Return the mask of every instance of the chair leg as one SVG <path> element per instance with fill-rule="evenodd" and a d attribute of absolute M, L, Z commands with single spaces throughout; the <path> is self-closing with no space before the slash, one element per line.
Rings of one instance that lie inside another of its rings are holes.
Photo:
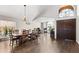
<path fill-rule="evenodd" d="M 12 43 L 11 39 L 10 41 L 10 44 L 9 45 L 13 44 Z"/>
<path fill-rule="evenodd" d="M 14 41 L 12 41 L 12 48 L 14 44 Z"/>
<path fill-rule="evenodd" d="M 16 40 L 16 47 L 18 43 L 18 40 Z"/>

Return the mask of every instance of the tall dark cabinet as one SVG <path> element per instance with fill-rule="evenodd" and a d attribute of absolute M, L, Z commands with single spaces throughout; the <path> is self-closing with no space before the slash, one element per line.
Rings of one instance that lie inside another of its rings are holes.
<path fill-rule="evenodd" d="M 76 41 L 76 19 L 66 19 L 64 20 L 57 20 L 57 40 L 67 40 L 65 39 L 70 40 Z"/>

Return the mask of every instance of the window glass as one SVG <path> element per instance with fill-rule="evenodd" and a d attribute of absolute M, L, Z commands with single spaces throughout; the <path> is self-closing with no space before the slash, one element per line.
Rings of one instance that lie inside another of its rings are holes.
<path fill-rule="evenodd" d="M 59 17 L 63 17 L 74 16 L 74 10 L 69 9 L 65 9 L 63 10 L 59 13 Z"/>

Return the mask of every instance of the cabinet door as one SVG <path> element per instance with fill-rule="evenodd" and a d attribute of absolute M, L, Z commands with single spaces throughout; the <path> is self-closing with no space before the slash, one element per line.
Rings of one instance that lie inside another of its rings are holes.
<path fill-rule="evenodd" d="M 64 33 L 63 34 L 64 30 L 63 32 L 64 26 L 63 24 L 65 23 L 62 21 L 57 21 L 57 39 L 63 39 Z"/>
<path fill-rule="evenodd" d="M 75 42 L 76 38 L 76 19 L 68 19 L 66 20 L 58 20 L 57 23 L 57 39 L 63 39 L 66 40 L 64 39 L 74 40 Z"/>

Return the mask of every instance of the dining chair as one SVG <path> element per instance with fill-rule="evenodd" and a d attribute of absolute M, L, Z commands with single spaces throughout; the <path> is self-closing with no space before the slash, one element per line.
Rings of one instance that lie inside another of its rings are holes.
<path fill-rule="evenodd" d="M 10 39 L 10 46 L 11 44 L 13 48 L 14 45 L 16 41 L 16 46 L 17 44 L 17 38 L 12 35 L 9 35 Z"/>

